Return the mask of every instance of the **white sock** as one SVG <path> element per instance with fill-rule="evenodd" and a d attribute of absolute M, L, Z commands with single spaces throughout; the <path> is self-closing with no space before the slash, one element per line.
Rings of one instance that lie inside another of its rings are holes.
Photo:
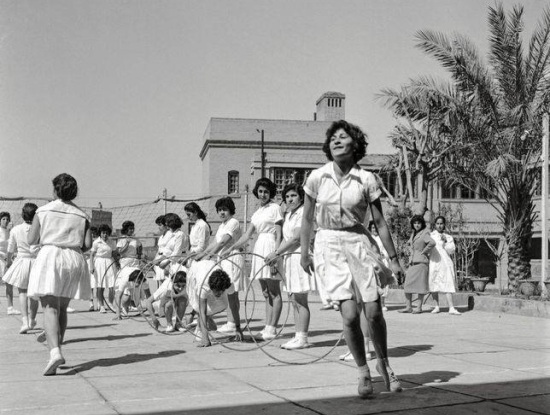
<path fill-rule="evenodd" d="M 366 364 L 363 366 L 359 366 L 357 367 L 358 373 L 358 375 L 360 378 L 370 376 L 370 372 L 368 367 Z"/>
<path fill-rule="evenodd" d="M 56 358 L 60 356 L 61 356 L 61 351 L 59 347 L 55 347 L 50 350 L 50 357 L 51 359 Z"/>
<path fill-rule="evenodd" d="M 308 334 L 307 332 L 296 332 L 294 337 L 305 342 L 307 342 Z"/>
<path fill-rule="evenodd" d="M 22 325 L 27 326 L 28 326 L 28 317 L 22 317 Z"/>
<path fill-rule="evenodd" d="M 227 323 L 227 327 L 230 328 L 234 329 L 236 328 L 236 324 L 233 322 L 228 321 Z"/>
<path fill-rule="evenodd" d="M 265 327 L 265 332 L 269 334 L 275 334 L 276 330 L 277 329 L 273 326 L 267 325 Z"/>

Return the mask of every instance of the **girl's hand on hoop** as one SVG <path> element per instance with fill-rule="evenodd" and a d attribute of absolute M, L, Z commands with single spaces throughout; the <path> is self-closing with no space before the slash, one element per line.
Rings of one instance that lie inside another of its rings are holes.
<path fill-rule="evenodd" d="M 312 274 L 314 270 L 314 266 L 313 261 L 310 255 L 305 256 L 301 255 L 301 260 L 300 262 L 303 269 L 308 275 L 312 275 Z"/>
<path fill-rule="evenodd" d="M 274 252 L 272 252 L 265 257 L 265 263 L 269 265 L 272 265 L 270 264 L 274 263 L 275 259 L 277 256 L 277 255 L 274 250 Z"/>
<path fill-rule="evenodd" d="M 242 342 L 244 339 L 244 335 L 241 329 L 239 327 L 237 330 L 236 328 L 236 333 L 234 337 L 233 336 L 233 341 L 236 342 Z"/>

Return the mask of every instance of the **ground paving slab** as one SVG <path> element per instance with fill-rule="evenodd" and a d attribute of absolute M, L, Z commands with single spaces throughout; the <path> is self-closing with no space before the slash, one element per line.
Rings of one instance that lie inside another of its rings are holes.
<path fill-rule="evenodd" d="M 21 323 L 20 316 L 7 316 L 5 298 L 0 294 L 0 414 L 160 414 L 295 414 L 299 415 L 330 414 L 375 414 L 384 413 L 416 415 L 458 414 L 550 414 L 550 321 L 544 318 L 471 310 L 464 305 L 461 316 L 424 313 L 417 315 L 396 313 L 403 304 L 391 303 L 386 314 L 390 361 L 403 386 L 402 393 L 388 393 L 375 368 L 375 360 L 370 363 L 375 392 L 374 399 L 362 400 L 356 396 L 357 376 L 354 363 L 337 360 L 347 349 L 343 341 L 337 345 L 342 325 L 339 313 L 332 311 L 320 311 L 318 302 L 311 303 L 312 321 L 310 335 L 311 348 L 289 352 L 279 347 L 293 335 L 292 317 L 287 320 L 279 338 L 263 346 L 265 353 L 248 337 L 244 344 L 226 343 L 200 349 L 190 333 L 165 335 L 154 331 L 141 316 L 113 322 L 114 315 L 88 311 L 88 302 L 73 301 L 70 305 L 78 311 L 69 315 L 69 325 L 63 347 L 66 364 L 60 367 L 56 376 L 44 377 L 42 373 L 49 357 L 46 344 L 36 342 L 39 328 L 24 335 L 17 334 Z M 257 303 L 251 324 L 253 333 L 261 330 L 263 305 Z M 224 322 L 224 315 L 215 320 L 220 324 Z M 289 312 L 285 305 L 283 322 Z M 42 327 L 42 314 L 37 320 Z M 226 337 L 215 335 L 222 342 Z"/>

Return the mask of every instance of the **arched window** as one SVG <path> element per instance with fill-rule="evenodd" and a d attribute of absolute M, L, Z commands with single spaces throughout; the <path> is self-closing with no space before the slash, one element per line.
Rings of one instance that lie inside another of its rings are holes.
<path fill-rule="evenodd" d="M 239 192 L 239 172 L 233 170 L 228 172 L 228 194 L 237 193 Z"/>

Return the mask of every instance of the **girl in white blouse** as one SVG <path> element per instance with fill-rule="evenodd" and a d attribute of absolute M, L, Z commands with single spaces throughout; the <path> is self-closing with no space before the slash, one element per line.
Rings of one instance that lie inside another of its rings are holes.
<path fill-rule="evenodd" d="M 310 312 L 308 302 L 308 292 L 317 290 L 317 284 L 314 276 L 305 272 L 300 265 L 300 256 L 295 254 L 300 252 L 300 235 L 303 212 L 304 191 L 301 185 L 293 183 L 288 185 L 283 189 L 282 196 L 287 208 L 282 229 L 283 235 L 283 240 L 277 249 L 266 257 L 266 263 L 272 263 L 280 254 L 291 253 L 284 257 L 282 269 L 284 276 L 284 285 L 293 305 L 296 334 L 294 338 L 282 345 L 281 348 L 289 350 L 300 349 L 310 347 L 308 340 L 308 332 L 310 320 Z"/>
<path fill-rule="evenodd" d="M 443 216 L 437 216 L 435 223 L 435 230 L 431 232 L 430 236 L 435 242 L 435 247 L 431 250 L 429 258 L 429 289 L 436 303 L 436 307 L 430 312 L 435 314 L 440 312 L 439 303 L 439 292 L 445 293 L 449 307 L 449 314 L 454 315 L 459 315 L 461 314 L 454 306 L 452 293 L 456 292 L 455 285 L 455 277 L 454 264 L 450 256 L 455 253 L 455 245 L 452 236 L 445 232 L 446 220 Z"/>
<path fill-rule="evenodd" d="M 109 239 L 112 232 L 111 228 L 107 224 L 103 224 L 98 228 L 99 237 L 93 241 L 90 256 L 90 272 L 93 276 L 97 293 L 97 297 L 100 308 L 100 313 L 106 313 L 105 305 L 105 289 L 107 289 L 107 293 L 110 303 L 114 298 L 114 290 L 116 275 L 115 263 L 113 257 L 113 245 Z"/>
<path fill-rule="evenodd" d="M 276 329 L 282 308 L 282 303 L 280 282 L 282 278 L 277 268 L 265 265 L 265 258 L 279 246 L 282 236 L 282 225 L 283 219 L 279 205 L 273 202 L 276 192 L 276 185 L 267 178 L 259 178 L 252 192 L 260 200 L 260 206 L 252 216 L 250 225 L 246 233 L 231 247 L 229 251 L 243 248 L 256 231 L 258 236 L 254 246 L 253 253 L 258 255 L 252 256 L 250 279 L 259 281 L 262 289 L 262 293 L 266 301 L 266 325 L 259 335 L 262 340 L 270 340 L 276 338 Z"/>
<path fill-rule="evenodd" d="M 27 297 L 27 292 L 30 274 L 39 246 L 35 245 L 30 246 L 27 241 L 30 228 L 37 209 L 37 205 L 33 203 L 27 203 L 23 206 L 22 213 L 23 223 L 16 226 L 11 230 L 7 250 L 8 254 L 7 258 L 8 270 L 2 280 L 7 284 L 17 287 L 19 292 L 19 298 L 22 314 L 22 326 L 19 333 L 23 334 L 36 326 L 36 318 L 38 307 L 38 302 L 34 299 Z M 12 265 L 12 259 L 15 254 L 17 255 L 15 260 Z M 30 314 L 28 311 L 30 307 Z"/>
<path fill-rule="evenodd" d="M 50 350 L 50 359 L 44 371 L 44 375 L 55 375 L 58 367 L 65 363 L 61 348 L 67 324 L 67 308 L 71 298 L 85 300 L 91 299 L 90 274 L 82 250 L 91 248 L 91 237 L 88 216 L 71 201 L 77 196 L 78 188 L 76 180 L 68 174 L 60 174 L 53 179 L 54 193 L 57 199 L 38 209 L 28 234 L 28 245 L 40 244 L 41 248 L 33 265 L 29 279 L 28 296 L 39 297 L 43 308 L 45 333 Z"/>
<path fill-rule="evenodd" d="M 306 272 L 311 273 L 313 268 L 327 298 L 341 314 L 344 325 L 344 336 L 358 368 L 358 394 L 362 399 L 372 396 L 373 390 L 360 323 L 360 311 L 365 312 L 377 359 L 377 370 L 383 378 L 388 390 L 395 392 L 403 390 L 388 361 L 386 324 L 382 311 L 379 289 L 394 281 L 392 274 L 401 275 L 402 271 L 393 242 L 383 215 L 380 199 L 381 191 L 373 174 L 360 168 L 356 163 L 366 155 L 366 137 L 359 127 L 342 120 L 333 123 L 327 131 L 323 150 L 330 161 L 326 165 L 313 171 L 308 178 L 304 187 L 306 193 L 301 231 L 301 264 Z M 366 214 L 370 211 L 383 243 L 390 257 L 391 270 L 383 264 L 377 245 L 365 226 Z M 315 239 L 313 259 L 309 253 L 310 240 L 314 219 L 318 227 Z"/>
<path fill-rule="evenodd" d="M 208 247 L 211 231 L 210 227 L 206 220 L 206 215 L 196 203 L 192 202 L 185 205 L 184 209 L 188 218 L 193 224 L 189 234 L 190 250 L 190 254 L 202 252 Z"/>

